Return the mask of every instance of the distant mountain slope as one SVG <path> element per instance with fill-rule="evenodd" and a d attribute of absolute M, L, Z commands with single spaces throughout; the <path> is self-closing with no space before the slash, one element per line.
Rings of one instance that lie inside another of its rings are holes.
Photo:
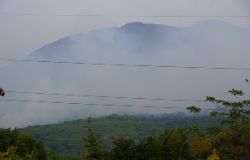
<path fill-rule="evenodd" d="M 155 116 L 123 116 L 115 115 L 94 119 L 93 118 L 91 126 L 95 133 L 102 138 L 106 145 L 110 144 L 109 137 L 113 137 L 122 136 L 138 139 L 156 134 L 162 133 L 166 129 L 175 128 L 190 127 L 196 125 L 204 129 L 211 126 L 217 123 L 208 117 L 204 116 L 198 117 L 188 117 L 181 115 L 172 115 L 164 115 L 160 117 Z M 83 148 L 83 137 L 86 136 L 88 125 L 86 120 L 75 120 L 77 121 L 66 122 L 58 124 L 47 125 L 39 126 L 31 126 L 20 130 L 23 132 L 32 134 L 36 139 L 41 140 L 51 149 L 56 152 L 60 154 L 64 154 L 73 155 L 79 156 Z"/>
<path fill-rule="evenodd" d="M 86 33 L 81 33 L 67 37 L 46 45 L 35 51 L 25 59 L 77 62 L 83 62 L 87 64 L 61 64 L 26 62 L 16 62 L 0 70 L 0 85 L 8 90 L 72 94 L 85 94 L 111 96 L 145 97 L 175 99 L 203 99 L 207 96 L 217 96 L 226 99 L 226 91 L 232 87 L 241 89 L 245 87 L 243 80 L 249 75 L 247 71 L 221 70 L 184 69 L 172 68 L 136 67 L 120 66 L 114 67 L 107 65 L 88 65 L 92 64 L 139 64 L 190 66 L 219 67 L 249 67 L 250 31 L 221 21 L 209 20 L 184 28 L 135 22 L 120 27 L 98 30 Z M 184 110 L 188 106 L 195 102 L 190 101 L 184 102 L 137 100 L 97 98 L 85 97 L 85 98 L 22 94 L 7 93 L 5 98 L 31 99 L 41 101 L 55 101 L 106 104 L 139 105 L 152 105 L 161 106 L 157 108 L 123 107 L 112 106 L 114 107 L 91 106 L 42 103 L 16 102 L 1 102 L 0 127 L 23 126 L 58 122 L 91 116 L 101 116 L 113 113 L 166 113 Z M 163 107 L 179 107 L 182 109 L 167 109 Z M 205 108 L 209 105 L 198 104 Z"/>

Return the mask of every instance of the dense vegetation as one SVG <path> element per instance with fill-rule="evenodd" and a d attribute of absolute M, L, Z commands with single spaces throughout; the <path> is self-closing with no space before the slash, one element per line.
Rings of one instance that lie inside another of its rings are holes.
<path fill-rule="evenodd" d="M 64 149 L 62 153 L 78 154 L 78 157 L 68 156 L 70 157 L 60 157 L 46 150 L 41 142 L 37 142 L 30 136 L 26 134 L 20 133 L 16 130 L 4 129 L 0 129 L 0 160 L 67 160 L 74 159 L 91 160 L 95 159 L 106 160 L 250 160 L 250 100 L 242 100 L 241 97 L 245 94 L 240 90 L 233 89 L 229 91 L 236 99 L 236 101 L 228 101 L 217 99 L 214 97 L 207 97 L 206 100 L 215 104 L 218 108 L 210 113 L 210 116 L 221 123 L 216 123 L 206 116 L 197 116 L 202 109 L 195 106 L 191 106 L 186 109 L 195 114 L 194 118 L 186 116 L 182 117 L 177 115 L 158 117 L 141 117 L 119 116 L 110 116 L 105 118 L 82 120 L 60 124 L 53 130 L 53 125 L 45 126 L 45 130 L 43 133 L 43 126 L 29 127 L 23 130 L 34 134 L 37 140 L 44 140 L 48 147 L 57 151 Z M 75 131 L 85 135 L 79 136 L 78 144 L 83 144 L 81 151 L 74 151 L 65 152 L 67 148 L 71 150 L 70 144 L 74 144 L 74 142 L 69 142 L 63 143 L 64 140 L 73 139 L 74 135 L 70 135 Z M 62 146 L 66 145 L 66 148 L 57 148 L 57 143 L 51 146 L 53 140 L 51 134 L 57 135 L 58 139 L 56 139 Z M 210 121 L 205 128 L 202 120 Z M 66 135 L 62 134 L 67 130 Z M 73 130 L 74 126 L 78 129 Z"/>
<path fill-rule="evenodd" d="M 51 159 L 70 160 L 79 159 L 84 149 L 84 143 L 83 138 L 89 135 L 89 120 L 76 120 L 78 121 L 66 122 L 59 124 L 28 127 L 20 130 L 2 129 L 0 131 L 0 160 L 4 159 L 4 156 L 14 160 L 27 159 L 32 159 L 37 160 L 44 159 L 53 160 Z M 133 145 L 140 141 L 144 142 L 148 138 L 153 136 L 155 137 L 159 135 L 167 129 L 172 129 L 182 127 L 189 127 L 197 125 L 201 128 L 205 129 L 205 126 L 211 126 L 216 122 L 207 116 L 186 116 L 183 114 L 180 113 L 176 114 L 169 114 L 158 116 L 140 116 L 118 115 L 113 115 L 106 117 L 91 119 L 91 133 L 93 130 L 93 135 L 100 138 L 100 142 L 103 142 L 101 146 L 111 150 L 113 141 L 115 138 L 122 137 L 125 141 L 129 140 Z M 53 153 L 54 151 L 57 155 Z"/>
<path fill-rule="evenodd" d="M 207 101 L 217 105 L 219 109 L 210 113 L 211 116 L 216 118 L 221 122 L 220 127 L 213 127 L 203 131 L 196 127 L 176 129 L 168 129 L 158 136 L 151 136 L 138 140 L 122 137 L 112 138 L 112 148 L 108 149 L 102 146 L 102 142 L 100 138 L 94 134 L 91 128 L 91 120 L 89 120 L 89 124 L 88 135 L 84 139 L 85 149 L 82 155 L 83 160 L 99 159 L 116 160 L 183 160 L 229 160 L 250 160 L 250 154 L 250 100 L 242 100 L 239 98 L 245 94 L 240 90 L 233 89 L 229 91 L 238 101 L 228 101 L 217 99 L 213 97 L 207 97 Z M 202 109 L 194 106 L 186 108 L 191 112 L 198 114 Z"/>
<path fill-rule="evenodd" d="M 193 126 L 197 126 L 204 129 L 207 127 L 212 126 L 216 121 L 207 116 L 187 116 L 183 114 L 179 113 L 180 114 L 167 114 L 159 116 L 139 116 L 117 115 L 113 115 L 106 117 L 92 119 L 93 123 L 91 123 L 92 129 L 95 134 L 103 139 L 105 146 L 110 147 L 111 143 L 108 139 L 111 137 L 125 137 L 135 139 L 142 139 L 149 136 L 158 135 L 167 129 L 184 128 Z M 59 154 L 70 155 L 80 155 L 83 149 L 83 137 L 86 137 L 88 129 L 88 120 L 77 120 L 70 122 L 66 122 L 59 124 L 48 125 L 27 127 L 20 131 L 31 134 L 38 140 L 43 141 L 48 148 L 54 151 Z"/>
<path fill-rule="evenodd" d="M 41 142 L 37 142 L 29 135 L 19 133 L 15 128 L 15 130 L 5 129 L 0 129 L 0 160 L 4 160 L 8 158 L 12 160 L 26 159 L 35 160 L 44 160 L 47 158 L 47 154 L 43 145 Z"/>

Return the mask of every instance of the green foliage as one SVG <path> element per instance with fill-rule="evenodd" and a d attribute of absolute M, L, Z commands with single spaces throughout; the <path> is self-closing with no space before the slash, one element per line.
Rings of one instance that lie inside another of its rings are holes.
<path fill-rule="evenodd" d="M 7 152 L 3 153 L 0 153 L 0 160 L 21 160 L 21 159 L 16 153 L 16 148 L 15 147 L 11 147 L 9 148 L 8 148 Z"/>
<path fill-rule="evenodd" d="M 187 110 L 192 113 L 200 113 L 201 110 L 202 109 L 195 106 L 189 106 L 191 107 L 187 107 Z"/>
<path fill-rule="evenodd" d="M 160 116 L 137 116 L 119 115 L 115 115 L 99 118 L 94 119 L 93 118 L 94 122 L 91 127 L 92 132 L 97 136 L 104 140 L 102 145 L 107 146 L 108 149 L 112 147 L 112 139 L 116 137 L 122 137 L 127 138 L 129 137 L 136 140 L 141 140 L 145 138 L 149 137 L 153 135 L 159 135 L 167 129 L 183 128 L 190 127 L 195 125 L 203 130 L 218 123 L 214 120 L 207 116 L 198 115 L 196 116 L 186 116 L 183 114 L 168 114 Z M 88 120 L 78 120 L 70 122 L 66 122 L 59 124 L 48 125 L 40 126 L 35 126 L 22 129 L 21 131 L 27 133 L 31 134 L 38 140 L 43 141 L 48 148 L 58 154 L 62 155 L 66 155 L 79 157 L 84 149 L 84 146 L 82 141 L 83 137 L 87 137 L 88 129 Z"/>
<path fill-rule="evenodd" d="M 8 155 L 8 157 L 14 156 L 16 157 L 15 159 L 18 159 L 19 156 L 21 159 L 25 159 L 32 160 L 32 159 L 37 160 L 45 160 L 46 158 L 46 152 L 44 147 L 42 143 L 40 142 L 36 142 L 34 138 L 32 136 L 25 134 L 23 134 L 19 133 L 15 128 L 14 130 L 8 129 L 0 129 L 0 152 L 9 154 Z M 14 157 L 12 158 L 13 160 L 14 158 Z"/>
<path fill-rule="evenodd" d="M 148 137 L 143 139 L 136 142 L 136 141 L 130 138 L 128 138 L 118 137 L 113 143 L 110 155 L 110 159 L 115 160 L 119 159 L 120 160 L 148 160 L 159 159 L 160 157 L 160 152 L 159 143 L 156 137 Z"/>
<path fill-rule="evenodd" d="M 85 149 L 82 156 L 82 159 L 85 160 L 101 159 L 103 156 L 102 146 L 101 142 L 102 143 L 99 137 L 95 135 L 91 128 L 91 120 L 89 117 L 88 121 L 88 125 L 89 124 L 87 136 L 83 138 Z"/>
<path fill-rule="evenodd" d="M 205 135 L 194 135 L 191 140 L 191 153 L 192 157 L 198 157 L 196 158 L 204 159 L 208 157 L 210 152 L 212 148 L 212 143 L 210 138 L 209 140 L 209 137 Z"/>
<path fill-rule="evenodd" d="M 232 90 L 229 90 L 229 94 L 230 93 L 235 96 L 242 96 L 246 94 L 241 91 L 242 90 L 237 90 L 233 88 Z"/>
<path fill-rule="evenodd" d="M 113 143 L 113 146 L 111 152 L 111 159 L 115 160 L 119 159 L 120 160 L 130 160 L 135 159 L 135 142 L 130 138 L 120 138 L 116 139 Z"/>
<path fill-rule="evenodd" d="M 151 137 L 147 137 L 139 141 L 135 148 L 135 158 L 136 156 L 138 160 L 152 160 L 159 159 L 160 157 L 160 149 L 159 140 L 155 137 L 149 136 Z"/>
<path fill-rule="evenodd" d="M 207 96 L 206 101 L 211 102 L 215 104 L 220 107 L 218 111 L 214 111 L 209 114 L 213 117 L 220 117 L 218 118 L 222 119 L 222 123 L 225 123 L 233 126 L 244 121 L 249 121 L 250 119 L 250 113 L 248 108 L 250 104 L 250 100 L 240 100 L 239 96 L 240 97 L 246 94 L 240 90 L 233 89 L 228 92 L 237 98 L 237 101 L 228 101 L 217 99 L 214 97 L 208 97 Z"/>
<path fill-rule="evenodd" d="M 219 154 L 212 154 L 210 158 L 214 155 L 218 158 L 219 157 L 223 160 L 246 160 L 250 159 L 250 113 L 249 108 L 250 104 L 250 100 L 241 100 L 241 97 L 245 95 L 244 91 L 233 89 L 228 92 L 231 94 L 238 100 L 236 101 L 229 101 L 217 99 L 214 97 L 207 97 L 206 100 L 207 101 L 217 105 L 219 109 L 211 112 L 209 116 L 219 118 L 221 121 L 221 128 L 217 129 L 212 129 L 214 130 L 206 133 L 209 137 L 209 141 L 211 142 L 213 148 L 217 150 Z M 200 143 L 205 143 L 205 140 L 196 141 Z M 194 139 L 192 143 L 195 143 Z"/>
<path fill-rule="evenodd" d="M 85 160 L 203 160 L 207 159 L 212 160 L 250 160 L 250 113 L 249 108 L 250 104 L 250 100 L 240 100 L 245 93 L 240 90 L 233 89 L 228 92 L 233 95 L 237 101 L 231 101 L 221 100 L 214 97 L 207 97 L 206 101 L 211 102 L 219 108 L 209 114 L 214 117 L 222 121 L 219 129 L 217 123 L 206 116 L 198 116 L 202 109 L 195 106 L 191 106 L 186 109 L 198 115 L 197 116 L 180 118 L 182 116 L 148 117 L 114 116 L 99 118 L 92 124 L 91 119 L 66 122 L 63 124 L 31 127 L 23 130 L 32 132 L 38 140 L 44 139 L 50 148 L 54 149 L 59 146 L 49 142 L 54 142 L 53 138 L 57 137 L 60 141 L 65 143 L 59 144 L 66 149 L 71 149 L 71 144 L 76 145 L 71 141 L 64 141 L 74 138 L 76 143 L 82 143 L 78 138 L 83 139 L 84 146 L 79 145 L 83 150 L 82 159 Z M 69 156 L 59 156 L 52 152 L 46 153 L 43 144 L 36 141 L 30 136 L 25 134 L 21 134 L 16 130 L 4 129 L 0 129 L 0 160 L 75 160 L 81 157 L 76 158 Z M 85 135 L 77 136 L 71 133 L 83 134 Z M 207 125 L 211 123 L 215 125 Z M 209 120 L 210 123 L 206 124 Z"/>
<path fill-rule="evenodd" d="M 213 148 L 217 148 L 215 149 L 220 153 L 221 157 L 221 159 L 226 160 L 230 159 L 237 160 L 245 160 L 250 159 L 250 155 L 249 150 L 250 152 L 249 138 L 247 138 L 249 135 L 250 132 L 249 125 L 247 130 L 244 125 L 244 129 L 240 127 L 242 129 L 238 130 L 231 130 L 233 129 L 224 130 L 216 134 L 212 137 Z"/>
<path fill-rule="evenodd" d="M 189 146 L 188 139 L 188 134 L 187 130 L 183 129 L 178 129 L 174 130 L 169 130 L 158 136 L 153 136 L 155 137 L 150 136 L 137 141 L 130 138 L 128 138 L 120 137 L 114 140 L 111 151 L 110 151 L 108 159 L 117 160 L 117 159 L 122 160 L 189 160 L 190 158 Z"/>
<path fill-rule="evenodd" d="M 190 147 L 188 141 L 188 133 L 186 129 L 179 129 L 175 130 L 168 130 L 160 137 L 161 147 L 161 159 L 168 160 L 186 160 L 190 159 Z"/>

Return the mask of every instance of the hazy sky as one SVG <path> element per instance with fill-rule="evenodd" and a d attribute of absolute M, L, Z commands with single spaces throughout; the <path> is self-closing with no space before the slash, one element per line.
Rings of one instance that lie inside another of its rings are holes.
<path fill-rule="evenodd" d="M 231 23 L 238 26 L 250 29 L 250 0 L 0 0 L 0 74 L 0 86 L 4 86 L 4 90 L 13 90 L 56 93 L 70 93 L 138 97 L 160 97 L 172 99 L 202 99 L 208 95 L 226 98 L 227 92 L 231 87 L 239 89 L 245 88 L 244 78 L 248 78 L 248 71 L 183 70 L 179 69 L 163 70 L 158 70 L 126 68 L 85 67 L 73 66 L 61 66 L 27 63 L 17 63 L 1 69 L 6 63 L 1 61 L 1 58 L 22 58 L 37 49 L 60 38 L 81 32 L 85 32 L 98 29 L 121 26 L 127 23 L 136 21 L 185 27 L 200 21 L 210 19 L 217 19 Z M 248 31 L 234 27 L 224 27 L 232 25 L 219 25 L 224 29 L 212 30 L 207 30 L 206 33 L 196 32 L 194 27 L 190 27 L 194 32 L 182 32 L 185 36 L 178 39 L 171 49 L 166 45 L 153 47 L 153 52 L 158 54 L 132 54 L 133 48 L 137 43 L 130 37 L 122 32 L 122 40 L 120 45 L 112 38 L 114 33 L 106 31 L 98 36 L 95 42 L 92 34 L 88 34 L 92 37 L 86 43 L 83 38 L 77 39 L 77 36 L 72 36 L 78 43 L 68 50 L 63 47 L 68 46 L 66 42 L 61 44 L 62 48 L 58 47 L 55 53 L 55 60 L 62 59 L 64 54 L 66 60 L 72 59 L 75 52 L 75 61 L 97 62 L 114 63 L 145 64 L 169 64 L 181 66 L 232 67 L 249 67 L 249 40 Z M 76 108 L 62 105 L 41 104 L 25 103 L 11 103 L 7 105 L 1 101 L 0 126 L 24 126 L 33 124 L 50 123 L 85 116 L 100 115 L 116 113 L 144 112 L 141 108 L 134 107 L 121 109 L 112 107 L 104 110 L 88 106 Z M 117 103 L 126 104 L 169 106 L 188 106 L 190 102 L 154 102 L 144 101 L 128 102 L 125 98 L 123 102 L 117 99 Z M 79 100 L 74 97 L 60 98 L 52 96 L 30 95 L 22 95 L 15 94 L 11 96 L 19 98 L 74 102 Z M 115 100 L 97 100 L 91 97 L 83 101 L 85 103 L 113 104 Z M 145 110 L 145 111 L 162 113 L 160 109 Z M 182 40 L 186 37 L 190 43 L 184 45 Z M 105 44 L 106 52 L 102 50 L 101 44 Z M 205 27 L 209 27 L 208 23 L 203 23 Z M 42 54 L 47 55 L 45 50 Z M 111 47 L 106 47 L 108 43 Z M 7 96 L 3 98 L 12 98 Z"/>
<path fill-rule="evenodd" d="M 250 17 L 239 17 L 235 18 L 229 17 L 213 17 L 209 18 L 199 17 L 183 17 L 179 18 L 173 17 L 122 17 L 125 16 L 250 16 L 250 0 L 0 0 L 0 57 L 12 57 L 17 58 L 22 57 L 30 53 L 34 50 L 46 44 L 68 35 L 84 32 L 100 28 L 123 25 L 128 22 L 139 21 L 153 23 L 157 23 L 180 26 L 187 26 L 204 19 L 220 19 L 244 27 L 250 28 Z M 100 16 L 61 16 L 64 15 L 80 15 L 78 14 L 98 15 Z M 28 14 L 36 14 L 34 15 L 26 15 Z M 0 62 L 0 66 L 4 62 Z"/>

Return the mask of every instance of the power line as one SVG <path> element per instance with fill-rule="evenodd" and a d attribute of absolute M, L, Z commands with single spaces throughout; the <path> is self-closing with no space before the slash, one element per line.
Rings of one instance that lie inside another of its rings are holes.
<path fill-rule="evenodd" d="M 55 101 L 40 100 L 22 99 L 18 99 L 12 98 L 14 99 L 0 99 L 0 101 L 10 102 L 14 102 L 31 103 L 49 104 L 57 104 L 74 105 L 92 106 L 99 107 L 97 106 L 106 107 L 121 107 L 130 108 L 134 107 L 145 108 L 154 108 L 171 109 L 176 109 L 187 110 L 187 108 L 186 107 L 168 106 L 164 106 L 146 105 L 142 105 L 122 104 L 112 104 L 114 103 L 109 104 L 105 104 L 89 103 L 73 102 Z M 219 111 L 222 109 L 216 108 L 202 108 L 202 110 L 209 111 Z"/>
<path fill-rule="evenodd" d="M 110 17 L 129 18 L 250 18 L 250 16 L 248 15 L 117 15 L 99 14 L 55 14 L 37 13 L 15 13 L 1 12 L 0 15 L 7 16 L 47 16 L 66 17 Z"/>
<path fill-rule="evenodd" d="M 129 105 L 116 104 L 110 103 L 112 104 L 105 104 L 89 103 L 73 102 L 56 101 L 37 100 L 25 99 L 18 99 L 14 98 L 12 99 L 0 99 L 1 101 L 10 102 L 15 102 L 32 103 L 41 103 L 54 104 L 58 104 L 75 105 L 79 105 L 90 106 L 94 106 L 111 107 L 132 107 L 149 108 L 157 108 L 174 109 L 185 109 L 187 108 L 179 107 L 171 107 L 163 106 L 147 105 L 133 105 L 127 104 Z"/>
<path fill-rule="evenodd" d="M 29 63 L 33 62 L 38 63 L 43 63 L 60 64 L 79 65 L 99 66 L 103 66 L 120 67 L 127 67 L 146 68 L 169 68 L 188 69 L 198 69 L 217 70 L 239 70 L 250 71 L 250 67 L 245 68 L 229 67 L 214 67 L 196 66 L 186 66 L 168 65 L 161 65 L 143 64 L 138 64 L 120 63 L 112 63 L 98 62 L 94 63 L 84 62 L 64 61 L 60 61 L 44 60 L 26 59 L 5 58 L 0 58 L 0 61 L 17 62 L 17 61 L 22 62 Z"/>
<path fill-rule="evenodd" d="M 70 16 L 75 17 L 100 17 L 105 15 L 95 14 L 49 14 L 33 13 L 11 13 L 3 12 L 1 13 L 0 14 L 0 15 L 13 16 L 53 16 L 68 17 L 72 17 Z"/>
<path fill-rule="evenodd" d="M 116 96 L 100 95 L 84 94 L 85 95 L 79 94 L 70 94 L 54 93 L 38 92 L 22 91 L 8 90 L 5 92 L 10 93 L 24 94 L 41 95 L 57 96 L 70 97 L 79 97 L 84 98 L 88 97 L 101 98 L 105 99 L 107 98 L 118 99 L 122 99 L 139 100 L 144 100 L 161 101 L 167 101 L 182 102 L 186 101 L 195 102 L 204 102 L 204 100 L 185 99 L 176 99 L 158 98 L 140 97 L 136 97 L 120 96 Z"/>
<path fill-rule="evenodd" d="M 236 15 L 216 15 L 218 16 L 214 15 L 215 16 L 211 15 L 206 15 L 208 16 L 204 15 L 197 16 L 187 15 L 188 16 L 182 15 L 177 16 L 179 15 L 132 15 L 130 16 L 119 16 L 117 17 L 130 18 L 182 18 L 180 19 L 187 18 L 250 18 L 250 16 Z"/>

